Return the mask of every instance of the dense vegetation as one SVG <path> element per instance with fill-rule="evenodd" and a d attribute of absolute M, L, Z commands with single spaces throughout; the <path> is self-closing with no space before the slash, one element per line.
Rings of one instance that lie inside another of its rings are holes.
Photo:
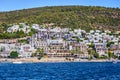
<path fill-rule="evenodd" d="M 82 6 L 60 6 L 56 7 L 49 7 L 37 8 L 29 9 L 19 10 L 7 12 L 1 12 L 0 15 L 0 24 L 7 23 L 16 23 L 25 22 L 30 24 L 34 23 L 43 24 L 48 24 L 52 23 L 56 26 L 64 27 L 77 28 L 81 28 L 86 30 L 95 29 L 93 28 L 116 30 L 120 30 L 120 9 L 118 8 L 110 8 L 100 7 L 96 7 L 86 6 L 88 7 Z"/>
<path fill-rule="evenodd" d="M 28 44 L 30 42 L 28 40 L 24 39 L 20 40 L 17 41 L 20 43 Z"/>
<path fill-rule="evenodd" d="M 17 58 L 18 56 L 18 52 L 16 51 L 12 51 L 10 54 L 10 58 Z"/>
<path fill-rule="evenodd" d="M 31 36 L 36 33 L 36 30 L 32 28 L 31 28 L 31 31 L 29 33 L 24 33 L 22 30 L 21 31 L 17 31 L 17 32 L 10 33 L 10 32 L 4 32 L 7 30 L 4 31 L 3 30 L 0 32 L 0 39 L 15 39 L 15 38 L 22 38 L 27 36 Z M 23 40 L 23 41 L 19 41 L 20 43 L 29 43 Z M 3 31 L 3 32 L 2 31 Z"/>
<path fill-rule="evenodd" d="M 8 39 L 19 38 L 26 37 L 28 35 L 26 34 L 22 31 L 17 31 L 19 32 L 9 33 L 10 32 L 2 33 L 0 35 L 0 39 Z"/>

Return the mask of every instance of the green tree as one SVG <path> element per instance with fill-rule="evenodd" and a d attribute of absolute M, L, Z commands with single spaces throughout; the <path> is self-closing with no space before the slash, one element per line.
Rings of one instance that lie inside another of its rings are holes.
<path fill-rule="evenodd" d="M 10 57 L 13 58 L 18 58 L 18 52 L 17 51 L 13 51 L 10 53 Z"/>
<path fill-rule="evenodd" d="M 44 56 L 44 49 L 43 48 L 39 50 L 39 54 L 41 58 L 42 57 Z"/>
<path fill-rule="evenodd" d="M 110 47 L 111 44 L 114 44 L 114 42 L 107 42 L 107 47 Z"/>
<path fill-rule="evenodd" d="M 108 54 L 109 58 L 113 58 L 114 56 L 114 54 L 112 52 L 108 52 Z"/>
<path fill-rule="evenodd" d="M 38 59 L 41 59 L 44 55 L 44 49 L 42 48 L 43 49 L 38 48 L 36 51 L 36 53 L 34 55 L 38 56 Z"/>
<path fill-rule="evenodd" d="M 36 51 L 34 54 L 33 52 L 31 57 L 36 57 L 37 55 Z"/>
<path fill-rule="evenodd" d="M 82 41 L 79 37 L 75 37 L 77 41 L 78 42 L 82 42 L 83 40 Z"/>
<path fill-rule="evenodd" d="M 95 52 L 93 55 L 95 58 L 99 59 L 100 58 L 98 53 Z"/>
<path fill-rule="evenodd" d="M 19 43 L 29 44 L 29 41 L 26 39 L 21 39 L 23 40 L 18 40 Z"/>
<path fill-rule="evenodd" d="M 94 48 L 94 43 L 93 42 L 88 46 L 91 47 L 93 50 Z"/>
<path fill-rule="evenodd" d="M 108 56 L 101 56 L 100 59 L 108 59 Z"/>
<path fill-rule="evenodd" d="M 95 53 L 97 52 L 93 49 L 89 49 L 88 52 L 88 53 L 92 59 L 93 57 L 99 59 L 100 58 L 98 53 Z"/>
<path fill-rule="evenodd" d="M 21 28 L 23 28 L 23 25 L 21 24 L 18 26 Z"/>
<path fill-rule="evenodd" d="M 31 36 L 37 32 L 35 29 L 31 28 L 31 30 L 28 34 L 30 35 L 28 36 Z"/>

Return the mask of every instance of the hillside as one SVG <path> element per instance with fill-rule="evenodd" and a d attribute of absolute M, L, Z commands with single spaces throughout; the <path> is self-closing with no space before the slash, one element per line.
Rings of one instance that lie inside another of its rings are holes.
<path fill-rule="evenodd" d="M 65 27 L 76 28 L 81 28 L 87 30 L 96 28 L 99 29 L 103 29 L 116 30 L 120 30 L 120 9 L 116 8 L 110 8 L 100 7 L 82 6 L 54 6 L 52 7 L 46 7 L 36 8 L 20 10 L 13 11 L 7 12 L 0 12 L 0 24 L 7 23 L 5 24 L 16 23 L 25 22 L 31 24 L 33 23 L 44 24 L 54 23 L 55 26 Z"/>

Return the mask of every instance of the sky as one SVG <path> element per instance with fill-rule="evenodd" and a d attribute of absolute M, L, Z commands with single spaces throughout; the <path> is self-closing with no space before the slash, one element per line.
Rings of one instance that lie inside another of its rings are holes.
<path fill-rule="evenodd" d="M 120 8 L 120 0 L 0 0 L 0 11 L 10 11 L 24 9 L 33 8 L 37 7 L 52 6 L 58 6 L 71 5 L 75 5 L 90 6 L 100 6 L 109 7 L 116 8 Z"/>

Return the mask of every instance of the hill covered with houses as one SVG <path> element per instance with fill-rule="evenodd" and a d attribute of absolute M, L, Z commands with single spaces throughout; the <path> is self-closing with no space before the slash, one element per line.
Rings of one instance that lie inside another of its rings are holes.
<path fill-rule="evenodd" d="M 6 24 L 20 23 L 23 22 L 30 24 L 36 23 L 41 25 L 46 24 L 47 27 L 49 25 L 56 26 L 64 28 L 65 27 L 74 29 L 75 28 L 80 28 L 89 31 L 89 30 L 97 28 L 97 29 L 101 29 L 101 30 L 105 29 L 114 30 L 112 31 L 120 30 L 120 9 L 118 8 L 107 8 L 103 7 L 81 6 L 54 6 L 52 7 L 44 7 L 28 9 L 19 10 L 7 12 L 0 12 L 0 25 L 1 23 L 0 32 L 2 29 L 1 27 L 4 26 L 5 28 L 9 26 L 5 25 Z"/>
<path fill-rule="evenodd" d="M 108 30 L 106 30 L 102 31 L 97 29 L 95 30 L 91 30 L 88 32 L 84 30 L 79 28 L 79 29 L 64 28 L 58 27 L 46 27 L 42 25 L 36 24 L 34 24 L 28 25 L 24 23 L 20 23 L 18 24 L 14 24 L 6 30 L 4 34 L 11 35 L 15 34 L 14 35 L 20 38 L 16 38 L 3 36 L 3 38 L 6 37 L 6 39 L 0 39 L 0 57 L 4 58 L 8 57 L 7 58 L 11 56 L 11 52 L 19 53 L 17 57 L 22 58 L 31 58 L 35 57 L 39 59 L 43 58 L 41 57 L 56 58 L 64 58 L 64 60 L 71 61 L 78 61 L 82 59 L 84 60 L 85 59 L 91 60 L 92 59 L 106 59 L 106 60 L 115 58 L 120 59 L 120 33 L 119 31 L 114 33 L 112 31 Z M 18 35 L 19 33 L 20 35 L 19 37 Z M 22 35 L 26 35 L 24 37 Z"/>

